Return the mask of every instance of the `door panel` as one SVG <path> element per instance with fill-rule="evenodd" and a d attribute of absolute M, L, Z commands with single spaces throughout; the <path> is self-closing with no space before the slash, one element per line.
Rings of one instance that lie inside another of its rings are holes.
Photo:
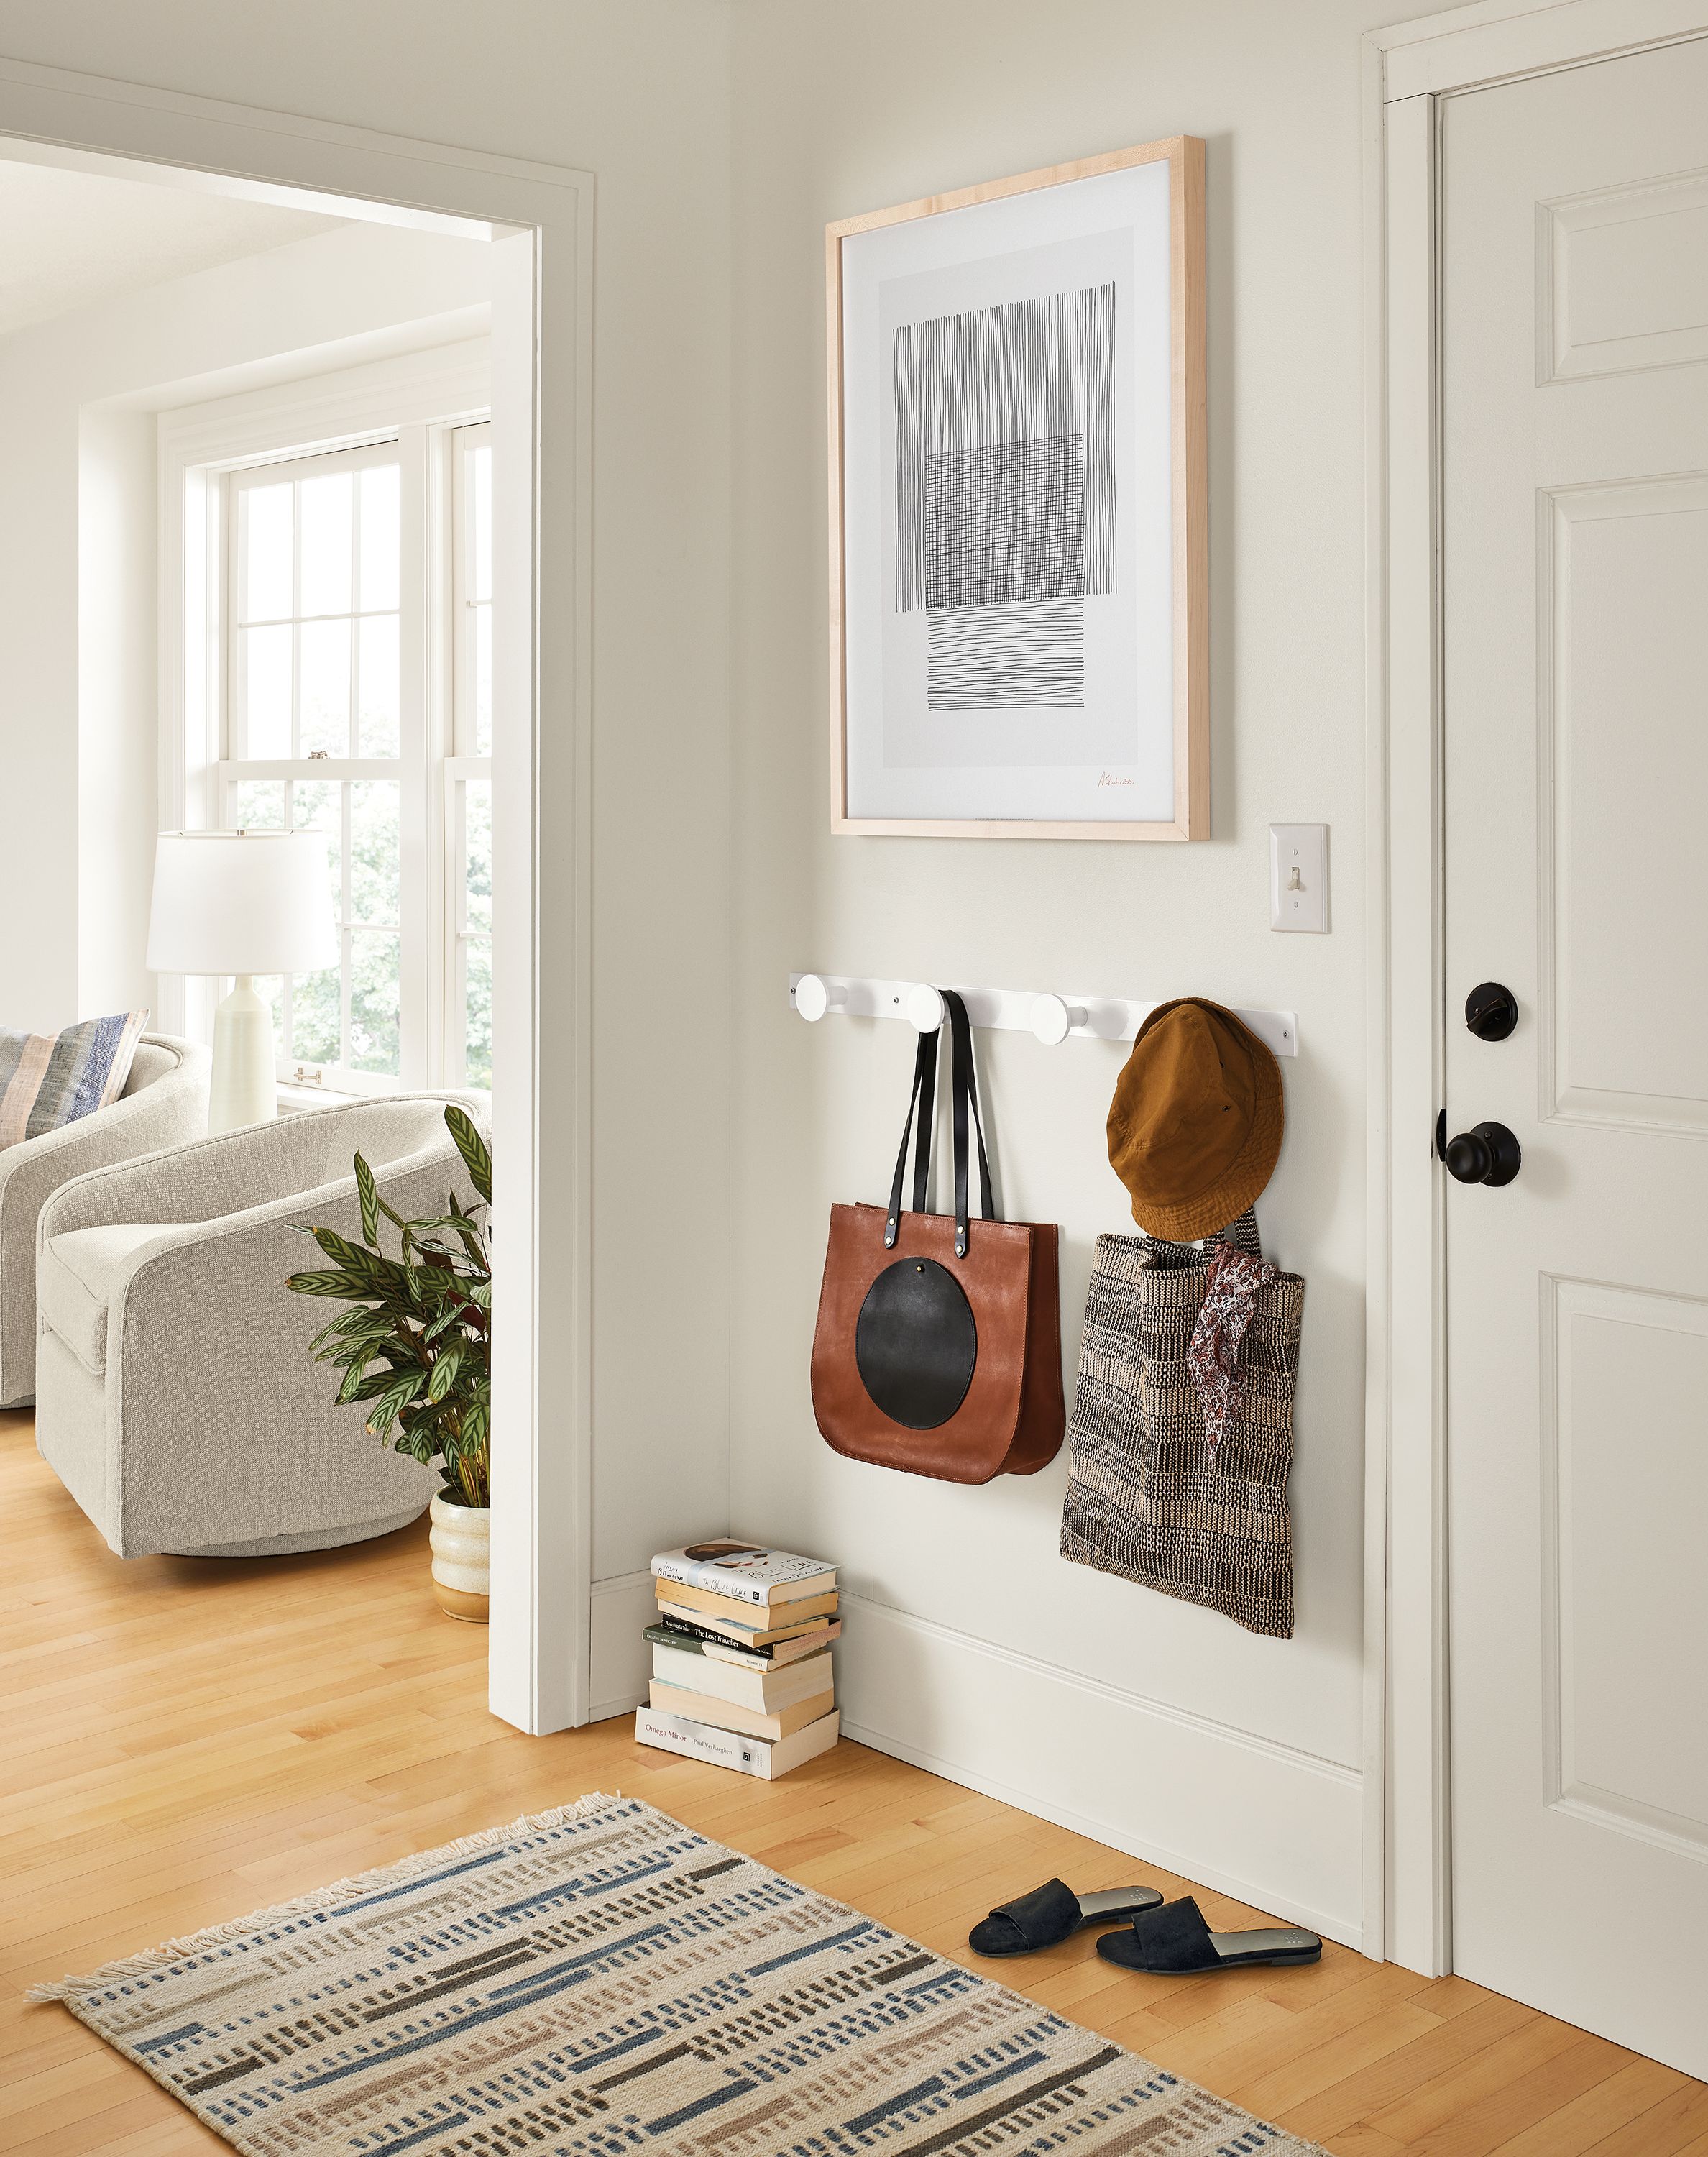
<path fill-rule="evenodd" d="M 1521 1173 L 1505 1188 L 1447 1184 L 1448 1528 L 1454 1965 L 1466 1975 L 1698 2074 L 1708 2065 L 1708 851 L 1700 834 L 1708 800 L 1708 43 L 1697 42 L 1445 100 L 1442 123 L 1446 1086 L 1449 1130 L 1498 1120 L 1523 1146 Z M 1522 1016 L 1505 1042 L 1481 1042 L 1459 1020 L 1468 990 L 1491 978 L 1511 986 Z"/>
<path fill-rule="evenodd" d="M 1552 666 L 1544 696 L 1543 858 L 1551 873 L 1540 896 L 1551 962 L 1539 986 L 1550 1010 L 1551 1108 L 1575 1120 L 1708 1131 L 1708 995 L 1650 995 L 1649 983 L 1702 981 L 1708 909 L 1708 851 L 1700 840 L 1708 776 L 1708 475 L 1565 488 L 1544 493 L 1538 590 L 1552 615 L 1542 634 Z"/>
<path fill-rule="evenodd" d="M 1545 1282 L 1544 1336 L 1554 1383 L 1545 1390 L 1541 1429 L 1545 1538 L 1553 1547 L 1552 1626 L 1543 1632 L 1543 1673 L 1553 1721 L 1551 1797 L 1623 1830 L 1683 1840 L 1692 1853 L 1708 1856 L 1708 1717 L 1685 1712 L 1677 1689 L 1680 1649 L 1708 1640 L 1708 1568 L 1701 1563 L 1700 1523 L 1708 1517 L 1708 1446 L 1703 1444 L 1701 1403 L 1708 1398 L 1708 1302 L 1587 1283 Z"/>
<path fill-rule="evenodd" d="M 1708 170 L 1658 181 L 1597 191 L 1541 206 L 1539 294 L 1541 299 L 1541 382 L 1708 359 Z"/>

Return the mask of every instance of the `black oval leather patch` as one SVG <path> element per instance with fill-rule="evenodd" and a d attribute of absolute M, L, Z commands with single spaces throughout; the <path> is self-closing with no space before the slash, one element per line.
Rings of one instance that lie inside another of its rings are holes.
<path fill-rule="evenodd" d="M 977 1358 L 977 1327 L 972 1309 L 958 1280 L 944 1266 L 929 1259 L 906 1259 L 887 1267 L 873 1282 L 862 1305 L 856 1328 L 855 1356 L 861 1378 L 872 1401 L 892 1421 L 917 1431 L 937 1428 L 953 1417 L 966 1395 Z"/>

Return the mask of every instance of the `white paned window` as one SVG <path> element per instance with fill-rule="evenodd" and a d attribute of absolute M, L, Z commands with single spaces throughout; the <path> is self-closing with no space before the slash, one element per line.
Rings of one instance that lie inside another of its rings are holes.
<path fill-rule="evenodd" d="M 207 646 L 223 695 L 207 700 L 208 760 L 201 821 L 231 827 L 324 830 L 341 960 L 323 973 L 256 982 L 275 1007 L 281 1080 L 353 1094 L 440 1083 L 491 1086 L 491 449 L 485 424 L 401 425 L 391 437 L 329 452 L 255 458 L 224 472 L 201 471 L 191 527 L 208 555 L 206 598 L 195 589 L 197 560 L 188 563 L 186 648 Z"/>

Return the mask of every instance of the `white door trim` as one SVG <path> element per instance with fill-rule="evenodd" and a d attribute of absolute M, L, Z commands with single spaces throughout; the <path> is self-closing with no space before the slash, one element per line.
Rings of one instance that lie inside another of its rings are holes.
<path fill-rule="evenodd" d="M 1443 1187 L 1431 1145 L 1446 1038 L 1442 936 L 1439 284 L 1442 265 L 1437 156 L 1441 101 L 1454 94 L 1708 34 L 1708 0 L 1486 0 L 1368 34 L 1364 53 L 1368 725 L 1369 1077 L 1366 1674 L 1366 1949 L 1433 1975 L 1452 1968 L 1448 1801 Z"/>
<path fill-rule="evenodd" d="M 343 216 L 467 233 L 471 220 L 495 241 L 494 403 L 531 415 L 529 430 L 495 425 L 495 453 L 507 472 L 507 511 L 494 537 L 531 604 L 497 639 L 495 1055 L 494 1148 L 505 1317 L 494 1348 L 496 1506 L 488 1695 L 493 1712 L 527 1731 L 550 1731 L 587 1719 L 590 1589 L 589 986 L 591 635 L 592 175 L 0 59 L 0 136 L 18 157 L 291 205 L 305 198 Z"/>

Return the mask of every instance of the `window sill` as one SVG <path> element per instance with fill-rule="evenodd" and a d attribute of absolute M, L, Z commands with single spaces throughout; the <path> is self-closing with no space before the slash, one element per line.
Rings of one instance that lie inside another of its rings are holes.
<path fill-rule="evenodd" d="M 349 1105 L 391 1098 L 386 1094 L 346 1091 L 326 1086 L 306 1086 L 279 1082 L 276 1089 L 279 1114 L 284 1117 L 330 1105 Z M 419 1089 L 430 1094 L 440 1092 L 473 1096 L 477 1105 L 490 1115 L 491 1094 L 489 1090 L 466 1084 L 458 1086 L 428 1087 Z"/>
<path fill-rule="evenodd" d="M 299 1114 L 318 1107 L 348 1104 L 376 1098 L 371 1095 L 343 1092 L 323 1086 L 297 1085 L 281 1082 L 276 1086 L 279 1112 L 281 1116 Z"/>

